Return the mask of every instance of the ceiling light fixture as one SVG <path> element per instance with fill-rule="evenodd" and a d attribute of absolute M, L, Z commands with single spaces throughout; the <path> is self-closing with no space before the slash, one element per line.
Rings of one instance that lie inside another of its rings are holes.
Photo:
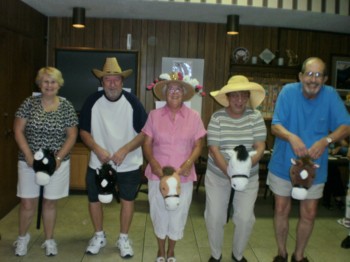
<path fill-rule="evenodd" d="M 227 18 L 226 30 L 228 35 L 235 35 L 239 33 L 239 15 L 228 15 Z"/>
<path fill-rule="evenodd" d="M 76 28 L 85 28 L 85 8 L 79 7 L 74 7 L 73 10 L 73 21 L 72 26 Z"/>

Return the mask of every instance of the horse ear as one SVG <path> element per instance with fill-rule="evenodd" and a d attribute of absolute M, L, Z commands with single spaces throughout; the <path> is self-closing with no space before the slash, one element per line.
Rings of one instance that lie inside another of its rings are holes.
<path fill-rule="evenodd" d="M 231 149 L 226 149 L 225 151 L 228 155 L 231 159 L 232 158 L 236 152 L 237 151 L 235 151 Z"/>
<path fill-rule="evenodd" d="M 251 157 L 255 155 L 256 153 L 257 155 L 257 151 L 255 150 L 250 152 L 249 153 L 250 158 Z"/>
<path fill-rule="evenodd" d="M 173 176 L 178 180 L 180 180 L 179 169 L 175 171 L 172 175 Z"/>

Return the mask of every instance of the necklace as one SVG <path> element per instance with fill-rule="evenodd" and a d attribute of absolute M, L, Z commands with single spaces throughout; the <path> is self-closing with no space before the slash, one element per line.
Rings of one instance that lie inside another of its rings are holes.
<path fill-rule="evenodd" d="M 49 112 L 56 111 L 58 107 L 59 103 L 59 101 L 57 97 L 54 97 L 53 100 L 47 101 L 49 100 L 44 100 L 42 97 L 41 102 L 42 106 L 45 112 Z"/>

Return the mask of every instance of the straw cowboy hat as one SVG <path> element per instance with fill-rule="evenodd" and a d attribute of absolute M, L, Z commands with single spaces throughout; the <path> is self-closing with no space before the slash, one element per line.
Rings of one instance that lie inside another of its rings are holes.
<path fill-rule="evenodd" d="M 231 77 L 226 85 L 217 91 L 210 92 L 210 95 L 213 96 L 216 101 L 221 105 L 225 107 L 229 106 L 229 103 L 226 94 L 231 92 L 242 91 L 250 91 L 250 97 L 246 105 L 254 109 L 261 104 L 265 97 L 265 91 L 263 87 L 257 83 L 251 82 L 244 76 L 240 75 L 236 75 Z"/>
<path fill-rule="evenodd" d="M 97 69 L 93 69 L 92 71 L 95 76 L 100 79 L 105 76 L 113 76 L 111 75 L 119 76 L 117 75 L 124 77 L 122 78 L 126 78 L 131 75 L 132 71 L 133 70 L 129 69 L 124 71 L 122 71 L 115 57 L 107 57 L 106 60 L 102 71 L 101 71 Z"/>
<path fill-rule="evenodd" d="M 187 78 L 183 78 L 182 74 L 178 72 L 171 72 L 173 73 L 165 74 L 161 74 L 159 78 L 163 80 L 158 81 L 153 88 L 154 95 L 160 100 L 166 101 L 166 90 L 169 83 L 176 83 L 180 84 L 183 88 L 184 90 L 183 101 L 187 101 L 191 99 L 194 95 L 195 93 L 195 86 L 193 86 L 199 82 L 195 79 Z M 192 84 L 195 83 L 194 85 Z"/>

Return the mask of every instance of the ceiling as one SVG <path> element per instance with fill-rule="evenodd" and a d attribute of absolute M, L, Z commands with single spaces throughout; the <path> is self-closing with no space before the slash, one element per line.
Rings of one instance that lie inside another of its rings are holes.
<path fill-rule="evenodd" d="M 328 13 L 312 12 L 291 10 L 271 8 L 201 3 L 189 3 L 185 1 L 182 3 L 146 0 L 21 0 L 44 15 L 51 17 L 71 17 L 73 7 L 86 7 L 86 17 L 106 18 L 166 20 L 199 22 L 212 23 L 226 23 L 226 17 L 230 14 L 236 14 L 240 16 L 240 24 L 245 25 L 295 28 L 302 29 L 343 33 L 350 34 L 350 16 L 329 14 Z"/>

